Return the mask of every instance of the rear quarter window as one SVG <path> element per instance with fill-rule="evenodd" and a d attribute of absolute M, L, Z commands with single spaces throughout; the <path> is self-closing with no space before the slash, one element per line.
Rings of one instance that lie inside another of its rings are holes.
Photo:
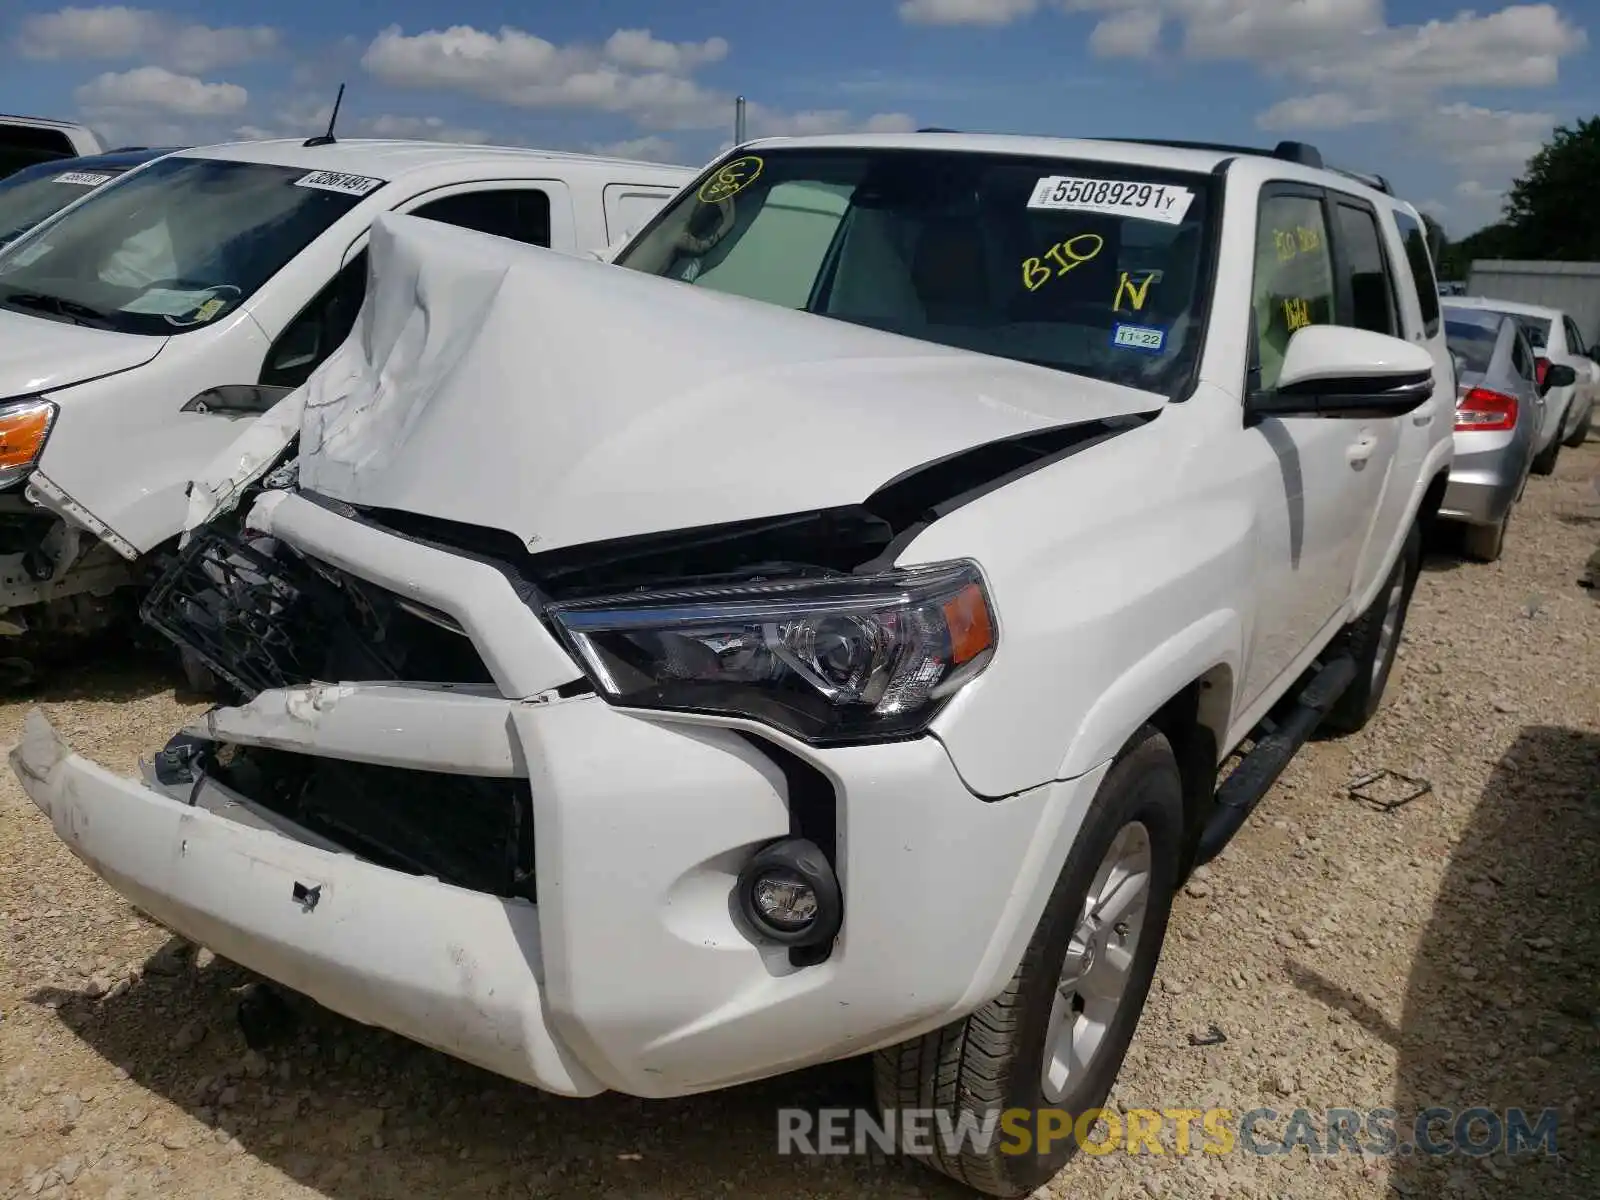
<path fill-rule="evenodd" d="M 1463 360 L 1465 371 L 1479 373 L 1487 371 L 1499 338 L 1499 324 L 1447 318 L 1445 322 L 1445 333 L 1449 349 Z"/>

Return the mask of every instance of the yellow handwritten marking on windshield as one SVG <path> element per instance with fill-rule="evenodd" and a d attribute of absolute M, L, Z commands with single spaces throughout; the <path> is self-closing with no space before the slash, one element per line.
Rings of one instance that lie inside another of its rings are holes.
<path fill-rule="evenodd" d="M 193 320 L 197 323 L 203 323 L 212 319 L 226 304 L 226 299 L 219 297 L 212 297 L 201 304 L 195 313 Z"/>
<path fill-rule="evenodd" d="M 764 166 L 764 160 L 756 156 L 744 156 L 722 166 L 702 185 L 697 194 L 699 200 L 705 203 L 718 203 L 731 198 L 744 189 L 760 175 Z"/>
<path fill-rule="evenodd" d="M 1139 283 L 1134 283 L 1127 271 L 1120 273 L 1119 280 L 1115 296 L 1113 309 L 1116 313 L 1122 311 L 1122 302 L 1125 294 L 1131 302 L 1133 312 L 1143 310 L 1150 286 L 1156 277 L 1154 273 L 1149 274 Z"/>
<path fill-rule="evenodd" d="M 1028 257 L 1021 263 L 1024 286 L 1030 291 L 1036 290 L 1052 278 L 1065 275 L 1075 268 L 1093 260 L 1103 248 L 1104 241 L 1100 234 L 1083 233 L 1053 245 L 1041 257 Z M 1059 268 L 1053 271 L 1043 260 L 1047 260 Z M 1086 245 L 1092 240 L 1092 248 Z"/>
<path fill-rule="evenodd" d="M 1288 329 L 1291 333 L 1312 323 L 1308 303 L 1304 298 L 1291 297 L 1283 299 L 1283 308 Z"/>

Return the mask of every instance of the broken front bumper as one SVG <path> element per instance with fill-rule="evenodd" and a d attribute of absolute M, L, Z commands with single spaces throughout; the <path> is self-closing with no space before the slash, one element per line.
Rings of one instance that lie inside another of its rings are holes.
<path fill-rule="evenodd" d="M 169 788 L 116 777 L 71 752 L 37 711 L 11 760 L 22 785 L 68 846 L 125 897 L 171 929 L 336 1011 L 552 1092 L 582 1096 L 609 1089 L 653 1098 L 694 1093 L 867 1051 L 944 1025 L 999 993 L 1016 967 L 1103 770 L 991 803 L 972 796 L 935 739 L 807 753 L 837 796 L 839 874 L 846 906 L 843 929 L 826 961 L 797 967 L 781 947 L 759 945 L 741 929 L 730 900 L 736 873 L 757 849 L 790 833 L 789 779 L 749 737 L 725 725 L 650 719 L 614 709 L 592 696 L 529 703 L 475 691 L 389 684 L 265 692 L 246 707 L 214 711 L 201 731 L 220 740 L 423 770 L 528 779 L 533 800 L 538 900 L 506 899 L 375 865 L 212 786 Z"/>

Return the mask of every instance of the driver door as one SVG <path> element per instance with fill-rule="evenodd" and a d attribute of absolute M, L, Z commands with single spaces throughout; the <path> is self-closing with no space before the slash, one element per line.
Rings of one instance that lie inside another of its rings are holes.
<path fill-rule="evenodd" d="M 1352 592 L 1357 566 L 1374 518 L 1398 436 L 1393 421 L 1266 417 L 1244 430 L 1244 449 L 1261 490 L 1257 497 L 1257 589 L 1245 668 L 1244 707 L 1260 697 L 1342 613 Z M 1317 323 L 1356 324 L 1350 264 L 1339 239 L 1342 221 L 1336 201 L 1322 188 L 1274 182 L 1263 187 L 1258 213 L 1252 298 L 1254 360 L 1250 386 L 1266 389 L 1275 386 L 1291 339 L 1298 328 Z"/>

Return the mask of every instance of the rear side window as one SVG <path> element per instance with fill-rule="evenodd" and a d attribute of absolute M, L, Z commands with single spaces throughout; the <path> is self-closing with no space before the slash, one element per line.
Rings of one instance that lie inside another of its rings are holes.
<path fill-rule="evenodd" d="M 1517 315 L 1516 319 L 1533 350 L 1541 355 L 1546 351 L 1552 324 L 1549 320 L 1531 316 Z"/>
<path fill-rule="evenodd" d="M 1262 389 L 1275 387 L 1290 337 L 1304 325 L 1333 323 L 1335 308 L 1334 277 L 1323 204 L 1319 198 L 1298 193 L 1264 193 L 1260 206 L 1252 296 Z"/>
<path fill-rule="evenodd" d="M 534 188 L 466 192 L 442 198 L 423 205 L 412 211 L 411 215 L 547 248 L 551 245 L 551 209 L 547 192 Z"/>
<path fill-rule="evenodd" d="M 1448 348 L 1462 359 L 1465 372 L 1483 373 L 1488 370 L 1500 334 L 1500 321 L 1477 321 L 1448 317 L 1444 325 Z"/>
<path fill-rule="evenodd" d="M 1404 244 L 1427 336 L 1433 337 L 1439 330 L 1440 314 L 1438 287 L 1424 229 L 1420 223 L 1405 213 L 1397 210 L 1394 217 Z"/>
<path fill-rule="evenodd" d="M 1564 317 L 1563 322 L 1568 344 L 1568 354 L 1580 356 L 1588 356 L 1588 350 L 1585 344 L 1581 333 L 1577 328 L 1574 321 L 1569 317 Z"/>
<path fill-rule="evenodd" d="M 1400 333 L 1394 305 L 1394 290 L 1388 272 L 1375 215 L 1370 209 L 1340 201 L 1336 207 L 1342 259 L 1341 266 L 1347 277 L 1351 300 L 1350 324 L 1359 329 L 1391 335 Z"/>

